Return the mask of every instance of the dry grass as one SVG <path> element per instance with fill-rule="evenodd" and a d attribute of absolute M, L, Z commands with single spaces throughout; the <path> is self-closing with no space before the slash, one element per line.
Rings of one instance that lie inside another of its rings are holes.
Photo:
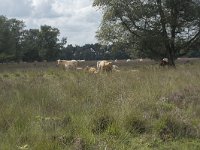
<path fill-rule="evenodd" d="M 130 149 L 199 149 L 200 127 L 200 110 L 199 112 L 200 97 L 199 93 L 200 87 L 200 76 L 199 61 L 189 64 L 178 64 L 177 69 L 160 68 L 153 63 L 146 65 L 132 62 L 126 65 L 120 65 L 121 71 L 107 74 L 105 73 L 92 75 L 81 71 L 76 72 L 74 71 L 68 72 L 54 67 L 54 64 L 47 64 L 47 66 L 29 64 L 21 66 L 16 64 L 14 65 L 3 65 L 0 76 L 0 149 L 15 149 L 19 148 L 40 149 L 100 149 L 122 149 L 126 150 Z M 90 64 L 92 67 L 96 62 L 87 62 L 82 66 Z M 137 68 L 140 71 L 130 71 Z"/>

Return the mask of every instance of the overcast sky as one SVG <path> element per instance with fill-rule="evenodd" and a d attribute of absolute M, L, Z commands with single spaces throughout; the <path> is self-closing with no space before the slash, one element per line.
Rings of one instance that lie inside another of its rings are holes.
<path fill-rule="evenodd" d="M 100 25 L 101 17 L 101 13 L 97 9 L 92 7 L 93 0 L 0 0 L 0 15 L 4 15 L 8 18 L 16 18 L 20 20 L 24 20 L 27 28 L 38 28 L 42 25 L 49 25 L 55 27 L 59 29 L 62 37 L 67 37 L 68 43 L 66 44 L 81 45 L 88 43 L 94 43 L 98 41 L 95 38 L 95 33 Z"/>

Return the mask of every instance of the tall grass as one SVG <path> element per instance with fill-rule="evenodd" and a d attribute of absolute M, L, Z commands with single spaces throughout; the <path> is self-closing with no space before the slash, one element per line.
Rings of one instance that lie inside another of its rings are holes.
<path fill-rule="evenodd" d="M 66 71 L 55 68 L 43 69 L 39 68 L 29 69 L 22 69 L 19 71 L 3 71 L 0 75 L 0 149 L 4 150 L 29 148 L 30 149 L 85 149 L 89 150 L 98 149 L 122 149 L 126 150 L 139 149 L 200 149 L 200 83 L 200 74 L 199 63 L 188 65 L 180 65 L 175 69 L 160 68 L 154 65 L 138 67 L 139 71 L 135 71 L 122 67 L 120 72 L 106 73 L 92 75 L 84 72 Z"/>

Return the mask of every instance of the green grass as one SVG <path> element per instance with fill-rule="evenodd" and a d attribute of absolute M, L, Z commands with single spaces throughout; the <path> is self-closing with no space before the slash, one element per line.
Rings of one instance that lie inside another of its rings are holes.
<path fill-rule="evenodd" d="M 14 70 L 10 69 L 5 70 L 4 64 L 4 71 L 0 73 L 0 149 L 5 150 L 15 150 L 26 145 L 30 149 L 39 150 L 44 149 L 53 150 L 65 149 L 106 150 L 159 149 L 181 149 L 200 149 L 200 76 L 199 61 L 192 64 L 179 64 L 176 69 L 159 68 L 157 65 L 136 66 L 139 71 L 131 71 L 132 67 L 122 66 L 120 72 L 107 73 L 92 75 L 84 72 L 66 71 L 53 67 L 49 67 L 45 69 L 37 66 L 31 69 L 23 68 Z"/>

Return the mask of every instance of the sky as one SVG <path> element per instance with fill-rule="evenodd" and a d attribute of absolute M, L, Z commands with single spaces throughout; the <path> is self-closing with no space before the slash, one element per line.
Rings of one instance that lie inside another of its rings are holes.
<path fill-rule="evenodd" d="M 60 31 L 60 38 L 67 37 L 67 44 L 80 45 L 96 43 L 98 41 L 95 37 L 95 33 L 98 29 L 100 25 L 101 19 L 101 12 L 96 8 L 92 7 L 93 0 L 0 0 L 0 15 L 3 15 L 10 19 L 11 18 L 17 18 L 18 20 L 22 20 L 26 23 L 26 28 L 30 29 L 40 28 L 41 25 L 49 25 L 58 28 Z"/>

